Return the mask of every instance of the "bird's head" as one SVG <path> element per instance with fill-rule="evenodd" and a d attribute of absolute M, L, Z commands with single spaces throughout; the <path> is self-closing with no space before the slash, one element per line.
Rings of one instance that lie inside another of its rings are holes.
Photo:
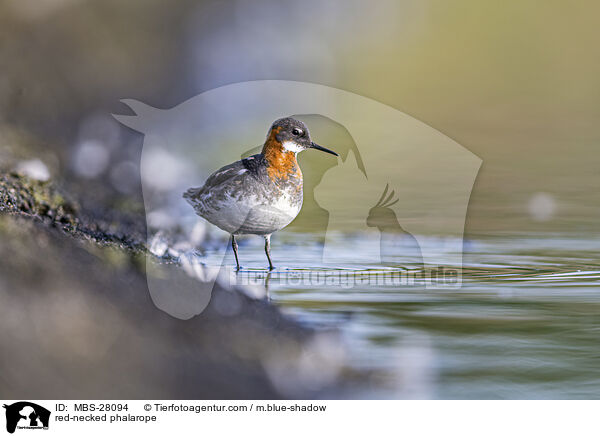
<path fill-rule="evenodd" d="M 307 149 L 315 149 L 338 156 L 339 155 L 335 152 L 312 142 L 308 128 L 303 122 L 290 117 L 277 119 L 272 125 L 267 136 L 267 140 L 265 144 L 265 148 L 270 147 L 277 147 L 284 153 L 297 153 Z"/>

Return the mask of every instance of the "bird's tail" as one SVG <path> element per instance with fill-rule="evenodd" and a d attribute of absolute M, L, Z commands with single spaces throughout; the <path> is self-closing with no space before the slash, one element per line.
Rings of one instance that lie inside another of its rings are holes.
<path fill-rule="evenodd" d="M 183 194 L 183 198 L 189 203 L 194 206 L 197 202 L 199 196 L 202 190 L 202 188 L 190 188 Z"/>

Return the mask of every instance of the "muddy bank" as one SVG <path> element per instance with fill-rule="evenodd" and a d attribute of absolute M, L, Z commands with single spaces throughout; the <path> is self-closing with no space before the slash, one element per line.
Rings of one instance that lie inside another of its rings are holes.
<path fill-rule="evenodd" d="M 157 309 L 148 292 L 145 271 L 147 253 L 140 228 L 127 235 L 128 224 L 118 225 L 118 217 L 93 219 L 75 199 L 63 193 L 51 183 L 34 181 L 24 176 L 6 172 L 0 174 L 0 345 L 0 393 L 3 398 L 187 398 L 191 399 L 246 398 L 307 398 L 333 394 L 339 386 L 342 367 L 339 340 L 333 335 L 314 332 L 282 316 L 278 309 L 264 301 L 252 299 L 235 290 L 215 285 L 209 305 L 203 313 L 187 321 L 178 320 Z"/>
<path fill-rule="evenodd" d="M 77 215 L 77 205 L 72 201 L 68 200 L 50 183 L 32 179 L 16 172 L 0 173 L 0 211 L 8 212 L 46 219 L 64 225 L 64 229 L 75 229 L 78 222 Z"/>

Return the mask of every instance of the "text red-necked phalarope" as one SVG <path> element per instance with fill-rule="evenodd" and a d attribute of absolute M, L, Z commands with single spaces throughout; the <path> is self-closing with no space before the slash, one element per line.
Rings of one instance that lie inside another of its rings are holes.
<path fill-rule="evenodd" d="M 308 129 L 304 123 L 293 118 L 289 117 L 276 120 L 270 128 L 261 153 L 252 156 L 222 167 L 210 176 L 202 187 L 189 189 L 183 196 L 193 206 L 197 214 L 223 230 L 231 234 L 237 269 L 239 270 L 238 247 L 235 237 L 242 234 L 253 234 L 265 236 L 265 250 L 269 264 L 269 269 L 274 269 L 270 256 L 270 240 L 271 234 L 287 226 L 300 212 L 303 200 L 303 177 L 296 158 L 297 153 L 312 148 L 338 156 L 335 152 L 320 146 L 311 141 Z"/>

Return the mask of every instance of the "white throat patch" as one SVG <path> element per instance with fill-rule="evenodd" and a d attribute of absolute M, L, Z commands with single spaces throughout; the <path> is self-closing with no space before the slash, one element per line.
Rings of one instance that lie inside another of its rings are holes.
<path fill-rule="evenodd" d="M 282 145 L 285 151 L 289 151 L 292 152 L 297 153 L 303 150 L 303 148 L 294 142 L 290 141 L 284 141 Z"/>

